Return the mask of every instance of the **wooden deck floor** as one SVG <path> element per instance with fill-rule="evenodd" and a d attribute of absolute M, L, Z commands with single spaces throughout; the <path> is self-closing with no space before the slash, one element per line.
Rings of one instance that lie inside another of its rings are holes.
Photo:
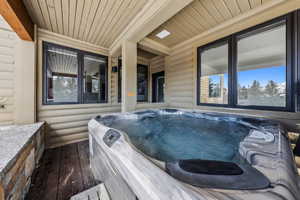
<path fill-rule="evenodd" d="M 83 191 L 94 186 L 100 182 L 95 180 L 89 167 L 89 154 L 88 141 L 84 142 L 76 143 L 53 149 L 46 150 L 44 154 L 39 167 L 35 171 L 33 177 L 31 186 L 26 198 L 26 200 L 68 200 L 73 195 Z"/>

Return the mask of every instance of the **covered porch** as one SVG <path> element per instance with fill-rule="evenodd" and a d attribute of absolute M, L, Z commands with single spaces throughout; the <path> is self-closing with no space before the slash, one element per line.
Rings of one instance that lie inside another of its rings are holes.
<path fill-rule="evenodd" d="M 197 112 L 233 115 L 274 120 L 282 124 L 287 131 L 293 150 L 298 143 L 294 159 L 300 168 L 300 152 L 299 75 L 300 57 L 300 0 L 212 0 L 79 0 L 75 1 L 55 0 L 0 0 L 0 129 L 7 134 L 7 129 L 2 127 L 14 127 L 43 122 L 11 157 L 3 168 L 3 177 L 24 174 L 24 180 L 0 178 L 0 200 L 13 199 L 69 199 L 75 195 L 101 183 L 94 175 L 90 168 L 89 132 L 88 125 L 90 120 L 100 115 L 131 112 L 154 109 L 185 109 Z M 14 189 L 19 180 L 22 186 Z"/>

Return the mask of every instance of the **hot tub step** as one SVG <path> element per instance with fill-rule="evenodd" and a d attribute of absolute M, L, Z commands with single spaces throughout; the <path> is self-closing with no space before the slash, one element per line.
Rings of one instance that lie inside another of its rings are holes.
<path fill-rule="evenodd" d="M 96 186 L 89 189 L 85 191 L 75 195 L 70 198 L 70 200 L 110 200 L 110 198 L 108 193 L 106 189 L 104 184 L 100 184 Z"/>

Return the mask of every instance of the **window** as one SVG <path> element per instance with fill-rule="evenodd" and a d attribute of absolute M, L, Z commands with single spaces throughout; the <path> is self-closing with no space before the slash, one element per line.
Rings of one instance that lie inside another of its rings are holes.
<path fill-rule="evenodd" d="M 139 64 L 137 66 L 137 101 L 140 102 L 144 102 L 148 101 L 148 66 Z"/>
<path fill-rule="evenodd" d="M 152 102 L 164 102 L 165 78 L 165 72 L 163 71 L 160 72 L 152 73 Z"/>
<path fill-rule="evenodd" d="M 103 56 L 93 54 L 44 42 L 43 44 L 44 50 L 44 97 L 43 104 L 65 104 L 88 103 L 97 103 L 106 102 L 107 96 L 107 58 Z"/>
<path fill-rule="evenodd" d="M 292 88 L 293 77 L 292 74 L 292 60 L 291 62 L 292 45 L 291 16 L 288 15 L 230 36 L 226 38 L 198 48 L 198 77 L 197 86 L 198 104 L 244 108 L 293 111 Z"/>
<path fill-rule="evenodd" d="M 137 102 L 144 102 L 148 101 L 148 66 L 139 64 L 137 66 Z M 122 73 L 122 63 L 121 59 L 119 59 L 118 64 L 118 102 L 121 102 L 122 96 Z"/>
<path fill-rule="evenodd" d="M 228 104 L 228 41 L 222 42 L 209 46 L 206 48 L 201 49 L 200 56 L 201 54 L 201 68 L 199 72 L 200 74 L 200 83 L 201 87 L 199 93 L 200 91 L 200 103 L 213 104 Z"/>
<path fill-rule="evenodd" d="M 245 37 L 242 35 L 238 37 L 237 46 L 237 71 L 238 93 L 238 105 L 270 106 L 277 107 L 286 107 L 286 27 L 285 23 L 280 23 L 267 30 Z"/>
<path fill-rule="evenodd" d="M 47 66 L 46 71 L 47 88 L 46 93 L 47 93 L 46 97 L 46 102 L 51 102 L 55 103 L 59 102 L 64 103 L 74 103 L 78 102 L 78 74 L 79 70 L 78 63 L 78 56 L 76 51 L 69 50 L 60 48 L 55 46 L 48 46 L 46 53 Z"/>
<path fill-rule="evenodd" d="M 87 103 L 97 103 L 104 102 L 106 98 L 106 92 L 105 94 L 106 88 L 106 60 L 103 58 L 97 56 L 85 55 L 84 56 L 84 72 L 83 76 L 84 82 L 84 102 Z"/>

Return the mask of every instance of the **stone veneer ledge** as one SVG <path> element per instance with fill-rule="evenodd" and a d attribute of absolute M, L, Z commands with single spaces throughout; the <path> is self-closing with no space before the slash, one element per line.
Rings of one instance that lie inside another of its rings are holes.
<path fill-rule="evenodd" d="M 7 199 L 13 200 L 14 199 L 23 199 L 27 192 L 31 182 L 31 177 L 32 173 L 40 159 L 43 153 L 44 149 L 44 122 L 41 122 L 33 124 L 16 126 L 0 127 L 0 200 Z"/>

